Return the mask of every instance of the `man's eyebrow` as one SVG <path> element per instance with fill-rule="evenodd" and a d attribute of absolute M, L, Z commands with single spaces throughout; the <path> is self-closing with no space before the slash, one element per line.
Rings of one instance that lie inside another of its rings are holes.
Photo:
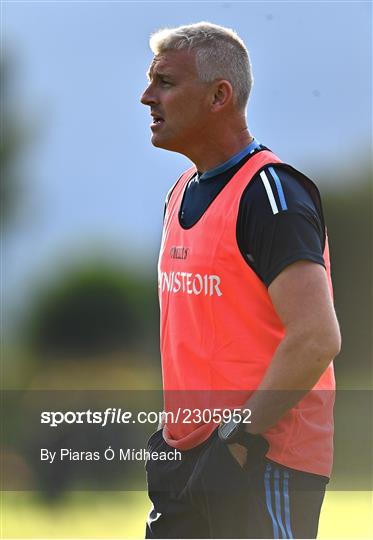
<path fill-rule="evenodd" d="M 156 71 L 155 76 L 157 78 L 167 78 L 172 79 L 172 75 L 165 72 Z M 153 78 L 153 73 L 154 69 L 150 67 L 146 74 L 149 81 L 150 80 Z"/>

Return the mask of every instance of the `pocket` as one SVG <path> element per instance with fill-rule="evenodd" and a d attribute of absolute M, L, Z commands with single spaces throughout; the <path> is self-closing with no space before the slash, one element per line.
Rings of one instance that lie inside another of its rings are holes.
<path fill-rule="evenodd" d="M 159 437 L 163 442 L 163 438 L 162 434 L 163 428 L 160 429 L 151 434 L 146 444 L 146 450 L 147 452 L 151 452 L 155 450 L 158 445 L 159 447 Z M 145 469 L 148 470 L 148 465 L 149 461 L 148 457 L 146 457 L 144 465 Z"/>
<path fill-rule="evenodd" d="M 228 447 L 216 437 L 206 449 L 201 454 L 198 459 L 188 484 L 191 500 L 198 500 L 198 493 L 211 492 L 219 493 L 223 497 L 247 488 L 247 481 L 244 469 L 241 468 L 239 464 L 231 454 Z"/>
<path fill-rule="evenodd" d="M 149 450 L 150 445 L 153 443 L 158 436 L 163 430 L 163 428 L 160 428 L 151 434 L 146 444 L 146 449 Z"/>
<path fill-rule="evenodd" d="M 259 466 L 263 464 L 266 454 L 268 450 L 268 443 L 264 437 L 259 437 L 255 444 L 247 450 L 247 457 L 246 462 L 242 467 L 230 450 L 227 443 L 224 442 L 219 439 L 220 447 L 222 448 L 222 452 L 225 454 L 226 460 L 230 461 L 240 472 L 246 473 L 250 472 L 255 469 Z"/>
<path fill-rule="evenodd" d="M 246 471 L 247 461 L 245 465 L 243 466 L 242 467 L 235 457 L 231 452 L 228 446 L 228 444 L 220 440 L 217 441 L 219 441 L 219 445 L 225 462 L 229 462 L 232 466 L 233 464 L 237 470 L 242 473 Z M 248 460 L 249 459 L 249 455 L 247 455 L 247 460 Z"/>

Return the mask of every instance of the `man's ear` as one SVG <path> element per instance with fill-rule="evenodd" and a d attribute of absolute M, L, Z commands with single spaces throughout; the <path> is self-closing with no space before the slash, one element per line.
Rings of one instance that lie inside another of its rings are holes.
<path fill-rule="evenodd" d="M 212 108 L 212 112 L 217 112 L 221 109 L 225 107 L 232 101 L 233 97 L 233 90 L 232 86 L 230 82 L 226 80 L 219 80 L 215 82 L 213 97 Z"/>

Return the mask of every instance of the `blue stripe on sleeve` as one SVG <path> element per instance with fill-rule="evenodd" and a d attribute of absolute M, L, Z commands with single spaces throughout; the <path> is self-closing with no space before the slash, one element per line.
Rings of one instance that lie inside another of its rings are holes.
<path fill-rule="evenodd" d="M 268 169 L 272 176 L 276 185 L 282 210 L 287 210 L 287 206 L 282 186 L 281 182 L 277 174 L 273 168 L 274 167 L 268 167 Z"/>

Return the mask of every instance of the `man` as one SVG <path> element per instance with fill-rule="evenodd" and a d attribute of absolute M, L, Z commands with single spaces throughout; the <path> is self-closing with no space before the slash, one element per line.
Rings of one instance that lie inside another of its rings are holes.
<path fill-rule="evenodd" d="M 332 361 L 340 350 L 340 334 L 332 300 L 328 247 L 319 193 L 312 181 L 285 163 L 250 135 L 244 115 L 252 83 L 251 67 L 246 47 L 234 31 L 207 22 L 156 32 L 149 42 L 155 56 L 148 71 L 149 84 L 140 101 L 150 107 L 153 146 L 185 154 L 194 165 L 180 177 L 167 196 L 159 268 L 159 291 L 161 315 L 161 346 L 165 409 L 168 414 L 163 428 L 151 436 L 147 449 L 154 451 L 179 449 L 183 458 L 178 462 L 147 462 L 149 494 L 153 504 L 147 524 L 147 538 L 316 538 L 320 510 L 332 463 L 334 380 Z"/>

